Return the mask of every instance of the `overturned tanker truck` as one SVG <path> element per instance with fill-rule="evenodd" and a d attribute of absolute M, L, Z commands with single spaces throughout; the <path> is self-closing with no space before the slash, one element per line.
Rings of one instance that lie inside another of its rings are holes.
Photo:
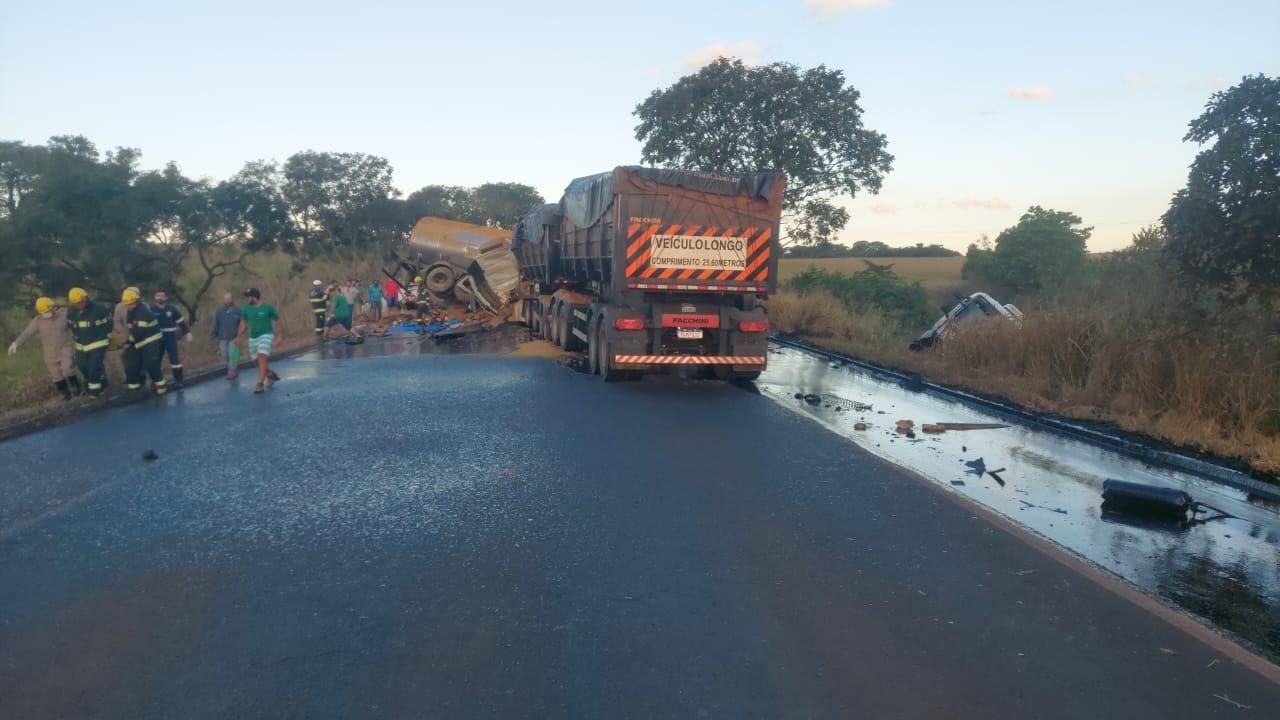
<path fill-rule="evenodd" d="M 586 350 L 590 370 L 609 382 L 676 366 L 697 366 L 708 376 L 731 380 L 756 378 L 766 365 L 768 322 L 760 301 L 777 288 L 778 237 L 785 178 L 780 172 L 717 174 L 626 166 L 571 181 L 559 203 L 536 208 L 516 225 L 512 242 L 523 284 L 519 313 L 534 329 L 567 351 Z"/>

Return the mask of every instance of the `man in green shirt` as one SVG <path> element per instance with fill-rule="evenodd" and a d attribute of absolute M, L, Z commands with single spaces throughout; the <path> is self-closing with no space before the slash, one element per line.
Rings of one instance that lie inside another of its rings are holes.
<path fill-rule="evenodd" d="M 327 340 L 333 337 L 333 333 L 337 332 L 341 336 L 348 336 L 359 339 L 361 335 L 353 330 L 352 319 L 352 306 L 345 293 L 335 286 L 330 294 L 332 299 L 332 312 L 327 324 L 324 336 Z"/>
<path fill-rule="evenodd" d="M 272 304 L 262 302 L 260 289 L 250 287 L 243 294 L 247 299 L 247 304 L 242 309 L 239 336 L 248 336 L 248 349 L 250 356 L 255 358 L 258 369 L 258 381 L 254 390 L 255 395 L 263 393 L 265 387 L 269 387 L 280 378 L 267 366 L 274 342 L 283 340 L 278 313 Z"/>

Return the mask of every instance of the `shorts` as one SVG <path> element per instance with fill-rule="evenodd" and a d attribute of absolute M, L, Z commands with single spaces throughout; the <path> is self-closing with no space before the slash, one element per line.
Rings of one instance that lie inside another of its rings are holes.
<path fill-rule="evenodd" d="M 248 341 L 249 355 L 254 357 L 259 356 L 270 356 L 272 352 L 273 334 L 269 333 L 254 337 L 250 337 Z"/>
<path fill-rule="evenodd" d="M 349 331 L 352 329 L 352 322 L 351 317 L 338 318 L 334 317 L 329 319 L 325 327 L 332 327 L 340 325 Z"/>

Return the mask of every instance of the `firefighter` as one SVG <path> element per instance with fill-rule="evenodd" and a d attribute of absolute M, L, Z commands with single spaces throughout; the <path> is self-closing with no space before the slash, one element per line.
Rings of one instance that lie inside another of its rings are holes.
<path fill-rule="evenodd" d="M 415 316 L 420 315 L 419 306 L 423 280 L 422 276 L 415 276 L 411 285 L 407 288 L 402 286 L 400 290 L 399 297 L 402 317 L 409 315 L 411 310 Z"/>
<path fill-rule="evenodd" d="M 107 384 L 105 377 L 105 356 L 109 346 L 113 320 L 111 310 L 105 305 L 91 300 L 84 289 L 76 287 L 67 292 L 70 305 L 67 314 L 67 324 L 74 340 L 75 361 L 85 382 L 85 390 L 90 397 L 99 397 Z"/>
<path fill-rule="evenodd" d="M 319 338 L 323 337 L 326 328 L 327 312 L 327 307 L 330 297 L 329 293 L 324 289 L 321 280 L 318 279 L 313 281 L 313 289 L 309 297 L 310 304 L 315 318 L 314 333 Z"/>
<path fill-rule="evenodd" d="M 193 339 L 188 321 L 179 309 L 168 302 L 167 292 L 161 290 L 154 293 L 154 304 L 148 307 L 157 322 L 162 334 L 161 363 L 167 353 L 173 377 L 172 388 L 181 389 L 184 385 L 184 373 L 179 351 L 179 338 L 188 343 Z"/>
<path fill-rule="evenodd" d="M 36 315 L 24 330 L 11 344 L 8 349 L 10 355 L 15 354 L 24 341 L 36 333 L 40 335 L 43 358 L 52 381 L 63 400 L 68 401 L 81 394 L 81 388 L 73 362 L 73 342 L 69 331 L 66 308 L 57 308 L 49 297 L 39 297 L 35 302 Z"/>
<path fill-rule="evenodd" d="M 126 375 L 126 386 L 132 390 L 142 389 L 146 376 L 150 377 L 156 395 L 163 395 L 168 391 L 161 369 L 163 346 L 163 334 L 155 317 L 148 306 L 140 301 L 140 294 L 136 288 L 130 287 L 122 293 L 121 302 L 126 308 L 125 320 L 127 332 L 125 336 L 122 357 Z"/>

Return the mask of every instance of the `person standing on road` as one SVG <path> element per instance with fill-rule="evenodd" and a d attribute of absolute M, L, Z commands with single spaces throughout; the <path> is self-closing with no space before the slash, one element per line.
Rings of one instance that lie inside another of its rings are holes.
<path fill-rule="evenodd" d="M 41 297 L 35 301 L 36 315 L 8 348 L 9 355 L 14 355 L 22 344 L 33 335 L 40 334 L 43 359 L 52 381 L 64 401 L 81 394 L 81 388 L 73 362 L 73 342 L 68 326 L 66 309 L 56 307 L 51 298 Z"/>
<path fill-rule="evenodd" d="M 316 279 L 313 283 L 313 289 L 310 294 L 309 301 L 314 317 L 314 331 L 318 340 L 325 334 L 327 314 L 327 307 L 329 300 L 329 294 L 323 287 L 322 280 Z"/>
<path fill-rule="evenodd" d="M 374 321 L 380 321 L 384 310 L 382 288 L 376 281 L 371 281 L 368 285 L 366 291 L 366 298 L 369 305 L 369 313 Z"/>
<path fill-rule="evenodd" d="M 398 293 L 400 289 L 399 283 L 393 278 L 387 277 L 383 282 L 383 294 L 387 307 L 388 312 L 392 309 L 398 307 Z"/>
<path fill-rule="evenodd" d="M 188 321 L 179 309 L 168 302 L 167 291 L 160 290 L 153 295 L 154 303 L 149 309 L 156 319 L 162 334 L 162 342 L 161 362 L 167 353 L 173 377 L 172 386 L 177 389 L 184 388 L 184 373 L 179 351 L 179 338 L 189 344 L 193 338 Z"/>
<path fill-rule="evenodd" d="M 335 329 L 340 328 L 341 335 L 359 338 L 359 334 L 354 332 L 352 321 L 353 310 L 347 299 L 347 294 L 343 292 L 334 292 L 333 297 L 333 313 L 327 324 L 324 337 L 328 339 L 332 339 Z"/>
<path fill-rule="evenodd" d="M 269 368 L 269 358 L 273 349 L 273 343 L 277 341 L 283 342 L 278 313 L 272 304 L 262 302 L 260 289 L 250 287 L 243 294 L 248 300 L 246 305 L 242 308 L 239 335 L 247 335 L 249 354 L 256 360 L 258 371 L 257 383 L 253 392 L 259 394 L 279 380 L 279 376 Z"/>
<path fill-rule="evenodd" d="M 72 336 L 76 364 L 84 378 L 87 394 L 92 398 L 99 397 L 107 384 L 105 377 L 105 356 L 109 346 L 113 324 L 112 311 L 105 305 L 91 300 L 84 289 L 75 286 L 68 293 L 68 299 L 71 306 L 67 312 L 67 324 Z"/>
<path fill-rule="evenodd" d="M 163 336 L 157 320 L 148 306 L 140 301 L 140 294 L 136 288 L 130 287 L 122 293 L 121 302 L 126 308 L 126 332 L 122 354 L 122 359 L 125 370 L 127 387 L 132 390 L 142 389 L 146 377 L 150 378 L 156 396 L 166 395 L 167 387 L 161 368 L 163 350 Z"/>
<path fill-rule="evenodd" d="M 223 295 L 223 303 L 215 312 L 210 325 L 210 339 L 218 343 L 220 354 L 226 364 L 227 369 L 226 380 L 234 380 L 238 374 L 238 368 L 232 353 L 232 349 L 236 344 L 241 318 L 241 311 L 234 303 L 233 293 L 228 292 Z"/>

